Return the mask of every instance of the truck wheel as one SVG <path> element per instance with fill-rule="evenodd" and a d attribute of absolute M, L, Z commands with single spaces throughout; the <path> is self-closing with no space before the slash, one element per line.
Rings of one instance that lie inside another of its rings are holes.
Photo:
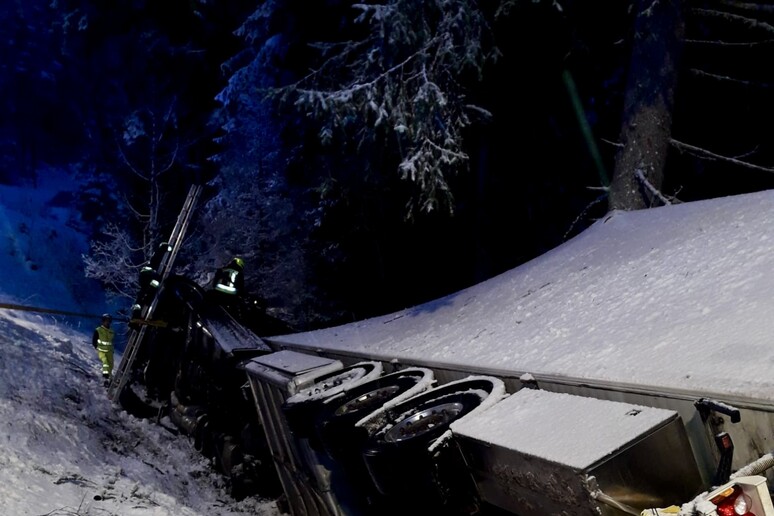
<path fill-rule="evenodd" d="M 230 477 L 233 469 L 243 463 L 244 459 L 240 446 L 231 436 L 227 435 L 220 440 L 220 447 L 217 459 L 217 463 L 225 475 Z"/>
<path fill-rule="evenodd" d="M 433 461 L 429 448 L 430 444 L 444 433 L 452 422 L 463 416 L 480 404 L 481 398 L 476 394 L 458 393 L 424 403 L 412 408 L 409 413 L 397 420 L 388 428 L 384 428 L 366 442 L 362 454 L 367 469 L 378 491 L 384 496 L 423 495 L 434 490 L 433 475 Z"/>
<path fill-rule="evenodd" d="M 349 384 L 355 384 L 373 373 L 379 374 L 382 370 L 375 371 L 377 363 L 359 363 L 322 376 L 316 379 L 314 384 L 301 390 L 286 400 L 282 407 L 284 415 L 292 433 L 300 438 L 308 438 L 313 436 L 314 430 L 314 422 L 323 405 L 324 400 L 340 391 Z"/>
<path fill-rule="evenodd" d="M 359 449 L 356 445 L 362 444 L 367 435 L 364 429 L 355 427 L 356 422 L 380 408 L 388 401 L 395 398 L 415 386 L 428 375 L 433 376 L 430 371 L 416 371 L 395 373 L 378 378 L 348 391 L 327 402 L 320 412 L 315 425 L 319 438 L 325 450 L 332 459 L 338 460 L 347 455 L 351 455 L 353 449 Z"/>
<path fill-rule="evenodd" d="M 386 418 L 375 420 L 376 428 L 369 428 L 369 436 L 361 450 L 361 457 L 377 491 L 390 500 L 408 501 L 414 499 L 425 500 L 431 511 L 443 506 L 441 512 L 448 513 L 455 504 L 448 505 L 449 486 L 458 482 L 461 486 L 469 482 L 469 474 L 463 466 L 456 468 L 441 467 L 442 464 L 464 464 L 464 461 L 457 461 L 455 455 L 460 453 L 456 446 L 436 442 L 448 429 L 450 424 L 480 406 L 491 394 L 505 392 L 501 380 L 487 377 L 471 377 L 463 380 L 449 383 L 424 392 L 388 409 Z"/>
<path fill-rule="evenodd" d="M 349 448 L 355 442 L 362 442 L 367 435 L 364 430 L 359 431 L 354 425 L 359 419 L 381 407 L 386 401 L 400 394 L 400 387 L 396 385 L 386 385 L 374 389 L 340 405 L 332 412 L 325 411 L 318 419 L 316 426 L 319 439 L 328 455 L 335 460 L 337 456 L 341 455 L 340 451 Z"/>

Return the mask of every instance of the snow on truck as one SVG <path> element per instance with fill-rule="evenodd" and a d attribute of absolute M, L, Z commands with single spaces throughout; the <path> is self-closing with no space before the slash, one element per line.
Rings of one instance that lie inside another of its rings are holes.
<path fill-rule="evenodd" d="M 234 481 L 266 483 L 272 469 L 292 515 L 448 514 L 517 515 L 774 515 L 770 491 L 774 427 L 774 192 L 764 192 L 640 211 L 610 214 L 580 235 L 540 257 L 492 279 L 443 298 L 388 315 L 317 331 L 245 338 L 241 323 L 206 305 L 206 296 L 180 278 L 158 305 L 183 316 L 177 336 L 183 350 L 206 349 L 199 368 L 218 370 L 218 375 L 193 370 L 188 360 L 175 359 L 177 374 L 173 394 L 200 408 L 176 417 L 199 444 L 216 434 L 232 445 L 217 461 Z M 183 386 L 208 382 L 216 386 L 200 398 L 217 400 L 209 404 L 194 402 Z M 233 428 L 226 433 L 224 418 L 209 416 L 207 407 L 219 407 Z M 238 474 L 261 463 L 260 477 L 246 480 Z M 223 395 L 240 398 L 234 410 L 223 411 Z M 229 390 L 216 387 L 221 380 L 231 382 Z M 261 442 L 248 453 L 247 442 Z M 208 380 L 186 381 L 191 374 Z"/>

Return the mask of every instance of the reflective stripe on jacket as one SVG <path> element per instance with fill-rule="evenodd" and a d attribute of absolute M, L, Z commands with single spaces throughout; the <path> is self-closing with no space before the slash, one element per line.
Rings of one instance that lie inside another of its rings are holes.
<path fill-rule="evenodd" d="M 229 294 L 237 294 L 237 278 L 240 273 L 240 271 L 230 268 L 221 269 L 220 276 L 216 282 L 214 289 Z"/>
<path fill-rule="evenodd" d="M 96 330 L 98 334 L 97 346 L 97 350 L 103 352 L 113 351 L 113 344 L 114 332 L 111 328 L 106 328 L 103 326 L 99 326 Z"/>

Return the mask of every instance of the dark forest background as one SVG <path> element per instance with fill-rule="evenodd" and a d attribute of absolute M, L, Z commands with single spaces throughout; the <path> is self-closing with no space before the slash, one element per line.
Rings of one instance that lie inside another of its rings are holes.
<path fill-rule="evenodd" d="M 637 209 L 768 189 L 773 186 L 774 9 L 766 4 L 717 0 L 709 2 L 531 1 L 385 2 L 358 9 L 347 0 L 217 2 L 210 0 L 10 1 L 0 5 L 0 182 L 32 184 L 51 167 L 65 169 L 82 188 L 59 202 L 79 208 L 79 225 L 123 267 L 100 276 L 107 288 L 131 297 L 140 265 L 169 233 L 191 183 L 207 185 L 193 228 L 178 260 L 180 271 L 204 283 L 235 254 L 245 258 L 247 286 L 272 315 L 301 331 L 382 314 L 436 298 L 497 275 L 563 243 L 612 209 Z M 442 153 L 432 143 L 419 168 L 405 168 L 412 145 L 427 131 L 439 131 Z M 434 79 L 412 93 L 411 86 L 429 67 Z"/>

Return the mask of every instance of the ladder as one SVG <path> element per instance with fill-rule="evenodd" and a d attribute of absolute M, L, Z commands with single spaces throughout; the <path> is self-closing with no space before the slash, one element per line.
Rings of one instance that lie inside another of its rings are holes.
<path fill-rule="evenodd" d="M 170 252 L 166 253 L 159 266 L 158 272 L 161 278 L 160 286 L 153 299 L 149 305 L 143 308 L 141 315 L 142 321 L 151 321 L 161 293 L 164 287 L 164 281 L 171 271 L 175 260 L 181 246 L 196 204 L 203 188 L 199 185 L 192 185 L 181 210 L 168 242 L 171 248 Z M 132 367 L 146 334 L 149 324 L 141 324 L 139 329 L 133 329 L 121 360 L 114 374 L 108 387 L 108 397 L 112 402 L 117 402 L 132 373 Z"/>

